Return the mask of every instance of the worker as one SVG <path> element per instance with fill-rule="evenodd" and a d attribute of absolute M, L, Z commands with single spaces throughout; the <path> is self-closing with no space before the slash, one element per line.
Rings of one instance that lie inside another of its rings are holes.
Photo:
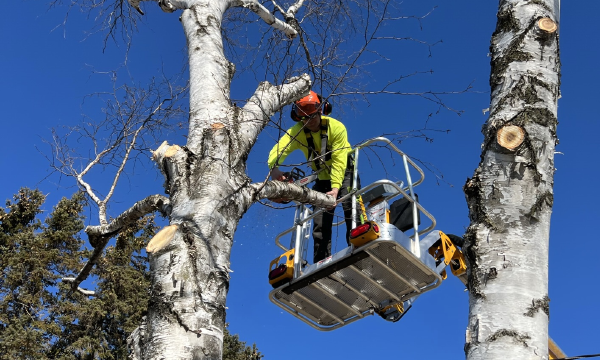
<path fill-rule="evenodd" d="M 354 167 L 351 148 L 348 140 L 346 128 L 340 121 L 328 116 L 331 112 L 332 105 L 312 90 L 308 95 L 295 102 L 292 106 L 291 117 L 297 123 L 287 131 L 270 152 L 268 160 L 268 165 L 271 170 L 271 179 L 276 180 L 286 180 L 284 174 L 278 167 L 290 153 L 297 149 L 302 151 L 314 171 L 320 171 L 313 190 L 324 193 L 338 199 L 346 195 L 353 187 L 360 188 L 360 179 L 354 187 L 352 183 Z M 314 263 L 329 257 L 331 253 L 332 226 L 335 207 L 327 209 L 313 219 Z M 342 205 L 346 224 L 346 241 L 349 245 L 349 236 L 352 224 L 352 206 L 353 196 L 343 201 Z"/>

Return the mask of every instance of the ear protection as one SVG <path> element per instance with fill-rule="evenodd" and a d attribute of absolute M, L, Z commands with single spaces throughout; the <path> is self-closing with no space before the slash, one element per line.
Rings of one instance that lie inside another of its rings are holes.
<path fill-rule="evenodd" d="M 322 110 L 322 114 L 327 116 L 327 115 L 331 114 L 332 110 L 332 104 L 327 101 L 327 99 L 323 99 L 321 95 L 319 94 L 317 94 L 318 97 L 321 104 L 322 104 L 321 108 Z"/>
<path fill-rule="evenodd" d="M 327 116 L 327 115 L 331 114 L 332 110 L 332 104 L 327 101 L 327 99 L 323 99 L 321 95 L 317 94 L 319 100 L 321 105 L 320 110 L 322 114 Z M 290 115 L 293 121 L 300 121 L 301 119 L 297 114 L 297 107 L 295 103 L 293 103 Z"/>

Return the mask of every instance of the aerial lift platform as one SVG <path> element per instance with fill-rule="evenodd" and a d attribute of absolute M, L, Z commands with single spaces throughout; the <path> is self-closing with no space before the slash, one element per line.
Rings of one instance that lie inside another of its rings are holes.
<path fill-rule="evenodd" d="M 361 204 L 367 204 L 367 221 L 359 226 L 354 225 L 351 237 L 352 245 L 315 264 L 309 265 L 305 261 L 309 239 L 311 235 L 312 220 L 318 213 L 303 204 L 297 204 L 293 226 L 276 236 L 276 244 L 286 252 L 270 263 L 269 281 L 274 287 L 269 296 L 271 301 L 294 316 L 318 330 L 327 331 L 333 330 L 375 313 L 386 320 L 396 322 L 409 310 L 418 296 L 437 287 L 446 276 L 446 267 L 466 285 L 467 279 L 465 259 L 459 247 L 463 246 L 461 238 L 435 230 L 436 220 L 418 202 L 413 189 L 423 181 L 424 175 L 421 169 L 406 155 L 385 138 L 380 137 L 368 141 L 354 149 L 355 165 L 354 183 L 356 184 L 359 151 L 374 143 L 383 143 L 402 157 L 407 183 L 379 180 L 359 190 L 354 188 L 347 196 L 361 197 Z M 567 357 L 550 337 L 548 343 L 549 360 Z M 431 225 L 422 230 L 418 230 L 420 213 L 431 220 Z M 281 244 L 280 239 L 291 232 L 292 238 L 290 249 Z M 413 182 L 409 171 L 411 167 L 419 174 L 419 178 Z M 353 207 L 353 220 L 356 213 L 357 209 Z M 412 228 L 412 235 L 407 235 Z"/>
<path fill-rule="evenodd" d="M 359 152 L 374 143 L 383 143 L 402 158 L 405 175 L 404 180 L 395 182 L 387 179 L 378 180 L 360 189 L 355 188 L 339 202 L 349 196 L 356 197 L 362 205 L 363 224 L 353 224 L 350 246 L 315 264 L 309 264 L 305 261 L 312 224 L 312 220 L 322 209 L 314 212 L 305 204 L 297 204 L 293 226 L 276 236 L 276 244 L 285 252 L 270 263 L 269 281 L 274 288 L 268 296 L 272 302 L 314 328 L 324 331 L 333 330 L 375 313 L 390 321 L 398 321 L 411 306 L 416 297 L 439 286 L 446 275 L 445 268 L 449 263 L 454 274 L 460 277 L 466 276 L 466 266 L 461 252 L 443 232 L 434 230 L 436 223 L 435 218 L 418 203 L 414 188 L 424 181 L 424 173 L 406 154 L 401 151 L 388 139 L 379 137 L 367 141 L 354 149 L 355 172 L 353 184 L 357 183 Z M 292 240 L 289 249 L 280 243 L 280 238 L 292 233 Z M 419 230 L 421 214 L 431 222 L 425 229 Z M 415 182 L 411 177 L 411 169 L 419 175 Z M 353 204 L 353 220 L 358 210 L 355 200 Z"/>

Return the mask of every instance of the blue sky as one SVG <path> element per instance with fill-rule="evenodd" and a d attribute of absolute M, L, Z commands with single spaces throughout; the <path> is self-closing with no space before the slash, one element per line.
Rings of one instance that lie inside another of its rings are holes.
<path fill-rule="evenodd" d="M 38 187 L 49 196 L 49 205 L 76 190 L 72 180 L 49 175 L 48 164 L 42 154 L 49 152 L 42 139 L 49 139 L 51 127 L 80 124 L 83 115 L 98 116 L 93 102 L 82 103 L 84 95 L 111 89 L 104 76 L 92 75 L 90 69 L 109 71 L 123 63 L 125 47 L 109 43 L 103 52 L 102 35 L 90 33 L 93 20 L 74 12 L 63 27 L 64 9 L 47 9 L 43 1 L 18 1 L 0 15 L 0 85 L 0 132 L 5 148 L 0 160 L 4 172 L 0 197 L 8 200 L 21 186 Z M 268 263 L 280 253 L 273 241 L 275 235 L 292 225 L 292 213 L 255 205 L 240 221 L 232 254 L 232 272 L 227 319 L 233 332 L 249 343 L 255 342 L 268 359 L 350 359 L 391 358 L 426 359 L 442 356 L 448 359 L 462 359 L 469 299 L 463 285 L 452 277 L 435 290 L 422 296 L 400 322 L 392 324 L 373 316 L 329 333 L 316 331 L 269 303 L 267 275 Z M 597 305 L 598 287 L 594 258 L 580 255 L 594 252 L 597 242 L 593 225 L 600 219 L 597 163 L 593 160 L 600 149 L 596 136 L 600 128 L 595 107 L 599 74 L 597 59 L 600 51 L 594 38 L 596 14 L 600 11 L 600 1 L 563 2 L 560 27 L 562 76 L 558 134 L 560 141 L 556 154 L 555 198 L 551 229 L 549 296 L 551 300 L 550 335 L 569 356 L 598 353 L 596 324 L 600 321 L 600 309 Z M 414 88 L 454 91 L 473 83 L 473 92 L 446 98 L 448 105 L 464 111 L 462 116 L 443 110 L 429 121 L 428 127 L 451 130 L 447 133 L 433 133 L 433 143 L 411 137 L 400 144 L 402 150 L 439 171 L 426 173 L 425 183 L 417 189 L 422 203 L 436 218 L 439 230 L 461 235 L 469 224 L 462 186 L 478 165 L 482 138 L 480 129 L 486 118 L 482 111 L 489 106 L 489 39 L 495 27 L 496 1 L 465 0 L 453 1 L 405 1 L 400 7 L 408 14 L 420 15 L 439 5 L 423 23 L 423 31 L 409 22 L 384 29 L 400 37 L 407 33 L 429 42 L 444 41 L 432 48 L 431 58 L 426 48 L 402 43 L 392 43 L 393 60 L 371 69 L 370 77 L 385 82 L 391 74 L 433 69 L 435 73 L 407 83 L 406 92 Z M 163 69 L 174 74 L 185 60 L 185 39 L 176 14 L 166 14 L 149 5 L 129 53 L 127 72 L 138 82 L 143 82 Z M 376 97 L 351 109 L 335 109 L 332 115 L 346 124 L 352 145 L 383 133 L 397 133 L 423 128 L 428 114 L 437 109 L 417 98 Z M 151 164 L 122 180 L 110 211 L 111 216 L 149 194 L 162 193 L 162 177 Z M 266 157 L 277 133 L 270 130 L 262 134 L 248 161 L 248 174 L 257 182 L 266 175 Z M 253 77 L 241 77 L 232 84 L 235 97 L 251 93 L 257 84 Z M 365 178 L 383 176 L 382 169 L 361 164 Z M 179 134 L 173 134 L 168 140 L 181 144 L 186 140 Z M 387 171 L 393 175 L 402 170 L 387 163 Z M 436 182 L 436 174 L 444 178 Z"/>

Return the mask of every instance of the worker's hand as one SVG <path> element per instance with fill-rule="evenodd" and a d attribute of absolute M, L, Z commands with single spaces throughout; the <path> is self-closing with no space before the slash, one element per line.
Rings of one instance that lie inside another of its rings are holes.
<path fill-rule="evenodd" d="M 272 180 L 274 180 L 285 181 L 286 179 L 283 172 L 277 167 L 274 167 L 271 171 L 271 176 Z"/>
<path fill-rule="evenodd" d="M 325 194 L 333 196 L 336 201 L 336 204 L 334 206 L 327 208 L 327 210 L 331 210 L 334 209 L 337 204 L 337 198 L 339 190 L 338 188 L 331 188 L 333 189 Z"/>
<path fill-rule="evenodd" d="M 284 174 L 278 167 L 274 167 L 271 171 L 271 176 L 272 180 L 285 181 L 287 180 Z M 286 204 L 290 202 L 290 200 L 282 198 L 279 198 L 275 199 L 269 199 L 272 201 L 276 203 Z"/>

